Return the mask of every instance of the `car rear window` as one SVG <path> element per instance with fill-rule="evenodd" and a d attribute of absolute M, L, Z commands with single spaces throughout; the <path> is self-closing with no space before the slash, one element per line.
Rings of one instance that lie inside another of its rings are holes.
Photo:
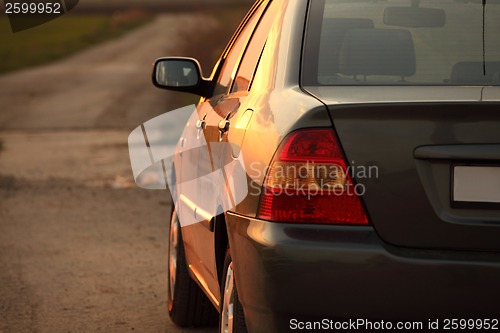
<path fill-rule="evenodd" d="M 500 85 L 500 0 L 494 0 L 340 0 L 312 0 L 309 14 L 304 51 L 302 83 L 307 86 L 322 85 Z"/>

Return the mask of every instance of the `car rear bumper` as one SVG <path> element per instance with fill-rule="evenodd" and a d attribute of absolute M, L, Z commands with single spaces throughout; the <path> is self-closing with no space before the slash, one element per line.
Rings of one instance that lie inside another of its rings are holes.
<path fill-rule="evenodd" d="M 249 332 L 291 331 L 293 323 L 299 322 L 329 320 L 354 320 L 361 319 L 390 321 L 407 320 L 421 321 L 427 326 L 430 319 L 500 318 L 498 303 L 500 299 L 500 254 L 472 253 L 399 249 L 388 245 L 381 241 L 372 227 L 352 227 L 271 223 L 229 213 L 227 221 L 230 245 L 235 267 L 238 292 L 245 311 Z"/>

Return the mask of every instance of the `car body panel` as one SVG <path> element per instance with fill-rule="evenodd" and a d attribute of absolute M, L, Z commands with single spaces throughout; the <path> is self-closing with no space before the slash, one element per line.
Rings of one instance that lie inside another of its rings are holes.
<path fill-rule="evenodd" d="M 186 139 L 193 141 L 202 139 L 206 140 L 206 149 L 202 149 L 193 163 L 197 170 L 197 184 L 195 193 L 193 193 L 196 209 L 199 213 L 200 222 L 189 226 L 182 229 L 186 252 L 186 258 L 194 278 L 207 293 L 211 301 L 218 307 L 220 300 L 220 278 L 215 255 L 216 244 L 214 239 L 215 221 L 216 216 L 222 214 L 227 203 L 225 203 L 225 195 L 224 182 L 222 170 L 224 165 L 222 159 L 226 154 L 229 146 L 223 144 L 227 142 L 227 135 L 219 141 L 219 123 L 227 117 L 229 119 L 237 113 L 244 95 L 230 96 L 219 94 L 209 98 L 202 98 L 197 106 L 198 119 L 204 121 L 204 126 L 190 132 L 196 131 L 197 135 Z M 261 0 L 255 3 L 231 40 L 216 66 L 212 75 L 212 79 L 216 91 L 225 89 L 216 83 L 217 77 L 224 75 L 225 62 L 230 55 L 231 48 L 238 43 L 239 36 L 245 34 L 247 40 L 253 33 L 252 22 L 267 6 L 269 2 Z M 238 64 L 242 55 L 236 54 L 236 64 Z M 184 169 L 184 165 L 178 165 L 177 168 Z M 213 175 L 211 178 L 206 175 Z M 231 89 L 230 85 L 227 89 Z"/>
<path fill-rule="evenodd" d="M 381 240 L 372 227 L 354 227 L 273 223 L 229 213 L 227 223 L 235 268 L 239 273 L 237 281 L 240 299 L 244 307 L 250 332 L 286 332 L 290 330 L 290 320 L 317 321 L 324 319 L 339 321 L 351 319 L 421 321 L 450 318 L 496 318 L 500 289 L 495 287 L 500 275 L 500 258 L 498 253 L 474 253 L 451 251 L 433 251 L 392 247 Z"/>
<path fill-rule="evenodd" d="M 458 164 L 477 165 L 498 165 L 498 160 L 486 159 L 471 153 L 451 158 L 415 157 L 414 151 L 420 147 L 443 145 L 465 150 L 471 145 L 493 145 L 500 142 L 500 102 L 500 95 L 496 96 L 496 101 L 478 101 L 484 88 L 478 87 L 359 87 L 344 88 L 334 87 L 314 89 L 307 87 L 310 92 L 328 104 L 338 135 L 351 166 L 362 168 L 377 167 L 376 177 L 358 177 L 357 181 L 367 187 L 363 199 L 375 229 L 384 240 L 394 245 L 420 248 L 470 250 L 500 250 L 500 213 L 491 207 L 473 206 L 466 208 L 453 206 L 451 194 L 452 186 L 453 166 Z M 337 96 L 342 96 L 343 102 L 339 102 Z M 497 86 L 489 89 L 500 91 Z M 349 101 L 349 96 L 356 101 Z"/>

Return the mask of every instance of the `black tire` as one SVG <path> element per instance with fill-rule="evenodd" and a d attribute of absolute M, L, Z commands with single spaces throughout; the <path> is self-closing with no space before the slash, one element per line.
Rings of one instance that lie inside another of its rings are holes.
<path fill-rule="evenodd" d="M 225 258 L 223 276 L 223 280 L 221 286 L 220 318 L 219 321 L 219 332 L 247 333 L 247 329 L 244 312 L 243 308 L 239 300 L 238 294 L 234 277 L 234 271 L 232 268 L 232 260 L 229 249 L 227 249 Z M 232 286 L 233 290 L 232 294 L 233 310 L 233 323 L 232 328 L 225 325 L 224 315 L 226 315 L 224 310 L 224 305 L 228 300 L 226 299 L 228 295 L 227 290 L 227 281 L 230 276 L 228 276 L 228 272 L 231 268 L 232 282 Z"/>
<path fill-rule="evenodd" d="M 215 326 L 218 320 L 218 314 L 216 309 L 193 279 L 189 275 L 187 266 L 182 238 L 181 228 L 179 222 L 175 209 L 172 209 L 172 213 L 169 233 L 170 237 L 169 241 L 168 262 L 168 308 L 169 316 L 176 325 L 184 327 L 192 327 Z M 175 251 L 176 262 L 175 269 L 171 267 L 172 255 L 172 251 Z M 171 245 L 173 236 L 177 238 L 176 245 Z M 171 273 L 175 274 L 175 280 L 172 284 L 171 277 Z"/>

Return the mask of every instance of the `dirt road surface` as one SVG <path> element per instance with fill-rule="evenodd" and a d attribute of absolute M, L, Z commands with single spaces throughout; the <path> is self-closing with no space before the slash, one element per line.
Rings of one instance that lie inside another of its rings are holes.
<path fill-rule="evenodd" d="M 217 22 L 199 16 L 187 15 L 160 16 L 154 22 L 119 39 L 99 46 L 57 63 L 0 77 L 0 333 L 48 332 L 214 332 L 214 329 L 193 330 L 176 328 L 168 319 L 166 302 L 168 218 L 171 201 L 167 192 L 142 190 L 133 187 L 127 147 L 127 137 L 132 129 L 153 117 L 169 110 L 169 98 L 165 93 L 152 87 L 150 80 L 151 62 L 160 55 L 177 55 L 187 35 L 209 31 Z"/>

